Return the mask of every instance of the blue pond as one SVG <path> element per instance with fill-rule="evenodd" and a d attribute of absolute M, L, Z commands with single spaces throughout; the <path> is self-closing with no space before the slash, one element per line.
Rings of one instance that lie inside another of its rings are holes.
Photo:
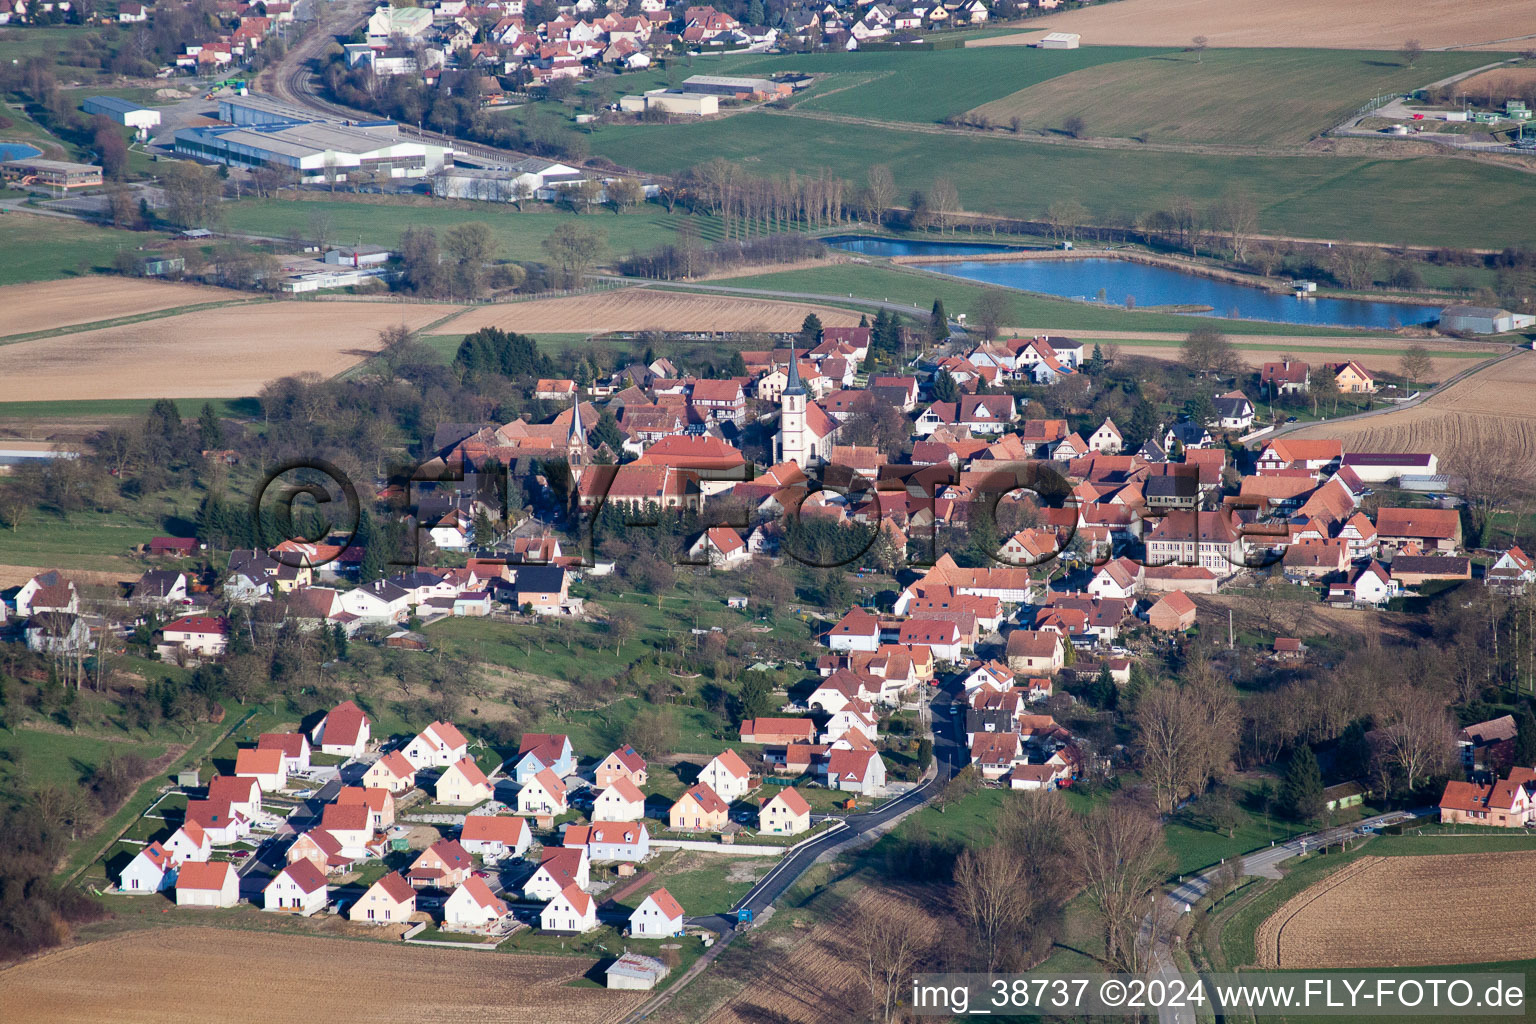
<path fill-rule="evenodd" d="M 33 158 L 41 155 L 41 150 L 25 143 L 12 143 L 0 142 L 0 161 L 16 160 Z"/>
<path fill-rule="evenodd" d="M 1187 305 L 1211 307 L 1210 316 L 1305 325 L 1384 329 L 1435 320 L 1441 307 L 1363 300 L 1296 297 L 1165 268 L 1109 258 L 1019 260 L 1002 262 L 966 261 L 923 265 L 929 271 L 982 283 L 1075 299 L 1096 300 L 1102 289 L 1105 303 L 1121 307 L 1130 296 L 1137 307 Z M 872 256 L 923 255 L 965 255 L 1017 251 L 1011 246 L 832 238 L 828 245 Z"/>

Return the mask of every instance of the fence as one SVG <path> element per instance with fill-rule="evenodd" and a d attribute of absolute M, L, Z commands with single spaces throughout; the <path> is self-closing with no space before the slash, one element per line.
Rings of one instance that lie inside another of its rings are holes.
<path fill-rule="evenodd" d="M 765 846 L 753 844 L 725 844 L 707 841 L 661 839 L 651 839 L 651 846 L 658 849 L 678 849 L 745 856 L 781 856 L 790 848 L 781 846 Z"/>

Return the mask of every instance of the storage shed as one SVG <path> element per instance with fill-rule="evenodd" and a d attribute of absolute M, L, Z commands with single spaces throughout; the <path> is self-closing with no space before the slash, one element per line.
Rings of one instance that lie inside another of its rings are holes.
<path fill-rule="evenodd" d="M 650 990 L 669 975 L 670 969 L 660 961 L 652 957 L 626 952 L 607 968 L 605 974 L 607 989 Z"/>

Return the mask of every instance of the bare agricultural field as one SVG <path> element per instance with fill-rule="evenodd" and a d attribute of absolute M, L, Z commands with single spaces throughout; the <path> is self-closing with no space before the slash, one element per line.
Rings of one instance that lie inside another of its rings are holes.
<path fill-rule="evenodd" d="M 147 321 L 0 346 L 0 403 L 16 401 L 38 402 L 76 400 L 249 396 L 275 378 L 306 372 L 332 376 L 364 359 L 375 349 L 379 330 L 401 323 L 416 329 L 454 312 L 460 307 L 419 304 L 293 301 L 210 309 Z"/>
<path fill-rule="evenodd" d="M 1526 901 L 1509 898 L 1509 879 L 1525 877 L 1536 865 L 1536 851 L 1361 858 L 1291 898 L 1259 927 L 1255 946 L 1260 966 L 1271 969 L 1401 967 L 1483 962 L 1497 950 L 1497 958 L 1515 960 L 1536 957 L 1536 917 Z"/>
<path fill-rule="evenodd" d="M 642 1000 L 645 994 L 567 986 L 594 966 L 591 959 L 505 955 L 271 933 L 191 927 L 138 932 L 53 953 L 0 972 L 0 1019 L 35 1024 L 198 1024 L 215 1019 L 224 1024 L 311 1024 L 318 1019 L 348 1024 L 387 1019 L 434 1024 L 466 1021 L 535 1024 L 556 1020 L 573 1024 L 609 1024 L 622 1018 Z M 210 991 L 217 991 L 216 1005 L 209 1002 Z"/>
<path fill-rule="evenodd" d="M 852 939 L 864 922 L 876 918 L 895 918 L 906 922 L 919 942 L 926 945 L 938 939 L 938 928 L 932 908 L 924 906 L 916 895 L 888 888 L 861 888 L 854 897 L 815 925 L 773 937 L 771 948 L 760 951 L 761 968 L 753 982 L 719 1007 L 707 1019 L 707 1024 L 820 1024 L 828 1020 L 866 1020 L 868 992 L 859 966 L 857 942 Z"/>
<path fill-rule="evenodd" d="M 860 314 L 845 309 L 784 301 L 632 288 L 572 297 L 477 307 L 439 328 L 444 332 L 471 332 L 486 326 L 528 334 L 547 333 L 663 330 L 682 331 L 798 331 L 806 315 L 815 312 L 825 326 L 855 326 Z"/>
<path fill-rule="evenodd" d="M 252 299 L 251 294 L 215 287 L 105 275 L 92 276 L 0 287 L 0 336 L 18 335 L 75 325 L 135 316 L 173 308 L 215 302 Z"/>
<path fill-rule="evenodd" d="M 1483 72 L 1460 81 L 1454 87 L 1456 95 L 1486 101 L 1492 98 L 1520 95 L 1528 96 L 1536 92 L 1536 66 L 1515 68 L 1501 68 Z"/>
<path fill-rule="evenodd" d="M 1301 47 L 1396 50 L 1406 39 L 1418 39 L 1423 46 L 1518 51 L 1528 47 L 1519 40 L 1536 34 L 1536 7 L 1527 0 L 1429 0 L 1405 5 L 1393 0 L 1355 0 L 1345 5 L 1326 0 L 1299 0 L 1279 5 L 1270 0 L 1127 0 L 1049 16 L 1040 31 L 968 41 L 968 46 L 1024 45 L 1048 31 L 1077 32 L 1091 45 L 1187 46 L 1196 35 L 1204 35 L 1212 47 Z"/>
<path fill-rule="evenodd" d="M 1340 438 L 1348 450 L 1388 452 L 1435 451 L 1440 457 L 1441 470 L 1455 475 L 1458 464 L 1476 450 L 1490 448 L 1505 455 L 1508 465 L 1518 467 L 1529 483 L 1536 483 L 1536 385 L 1536 352 L 1522 352 L 1475 373 L 1415 407 L 1360 419 L 1308 427 L 1294 436 Z"/>

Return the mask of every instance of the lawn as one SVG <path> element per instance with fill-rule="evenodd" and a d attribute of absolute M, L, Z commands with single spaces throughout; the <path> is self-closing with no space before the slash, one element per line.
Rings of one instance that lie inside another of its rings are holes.
<path fill-rule="evenodd" d="M 624 898 L 623 903 L 632 909 L 656 889 L 665 887 L 681 905 L 686 916 L 693 917 L 729 912 L 778 861 L 776 857 L 741 856 L 681 850 L 661 854 L 646 866 L 656 877 Z"/>
<path fill-rule="evenodd" d="M 145 417 L 156 400 L 150 399 L 105 399 L 52 402 L 18 402 L 0 403 L 0 419 L 20 418 L 57 420 L 70 418 L 89 419 L 100 417 Z M 210 403 L 220 416 L 228 418 L 244 418 L 255 415 L 254 400 L 220 398 L 198 399 L 177 399 L 177 403 L 184 416 L 195 416 L 205 403 Z"/>
<path fill-rule="evenodd" d="M 845 263 L 822 268 L 761 273 L 712 282 L 717 285 L 882 299 L 913 303 L 912 316 L 926 319 L 934 298 L 942 298 L 949 315 L 972 311 L 985 288 L 942 275 L 890 265 Z M 1205 325 L 1233 335 L 1252 333 L 1274 334 L 1278 331 L 1299 336 L 1339 335 L 1348 331 L 1336 328 L 1329 329 L 1119 309 L 1099 304 L 1081 303 L 1004 288 L 1009 298 L 1009 312 L 1005 322 L 1010 326 L 1070 330 L 1090 330 L 1186 332 Z"/>
<path fill-rule="evenodd" d="M 965 210 L 1037 218 L 1053 203 L 1071 198 L 1082 201 L 1095 221 L 1123 222 L 1163 208 L 1182 195 L 1208 205 L 1239 184 L 1260 203 L 1259 230 L 1309 238 L 1333 238 L 1459 246 L 1506 246 L 1525 241 L 1524 178 L 1518 170 L 1435 157 L 1395 159 L 1295 156 L 1238 156 L 1039 144 L 1003 134 L 960 134 L 816 121 L 801 117 L 752 112 L 697 124 L 614 126 L 593 136 L 593 150 L 623 165 L 668 175 L 721 156 L 758 175 L 808 174 L 823 168 L 847 181 L 861 184 L 869 164 L 882 162 L 893 169 L 899 194 L 930 187 L 937 178 L 953 179 Z"/>
<path fill-rule="evenodd" d="M 1426 54 L 1410 69 L 1395 54 L 1346 50 L 1216 49 L 1202 53 L 1162 53 L 1093 66 L 1044 81 L 978 107 L 976 111 L 1003 125 L 1016 116 L 1027 129 L 1059 130 L 1068 117 L 1082 117 L 1090 135 L 1128 137 L 1157 141 L 1269 144 L 1300 144 L 1337 124 L 1377 94 L 1410 91 L 1425 84 L 1488 63 L 1487 53 L 1441 52 Z"/>
<path fill-rule="evenodd" d="M 36 512 L 25 518 L 14 532 L 5 532 L 0 557 L 6 564 L 123 571 L 125 580 L 135 578 L 146 566 L 131 559 L 130 549 L 160 535 L 189 536 L 196 514 L 197 498 L 189 496 L 179 499 L 166 494 L 137 504 L 131 509 L 115 513 L 75 512 L 66 517 L 49 512 Z"/>
<path fill-rule="evenodd" d="M 54 786 L 74 789 L 91 769 L 110 757 L 135 754 L 150 762 L 165 753 L 165 745 L 160 743 L 121 742 L 94 736 L 21 728 L 13 732 L 0 732 L 0 779 L 5 780 L 8 788 L 24 783 L 29 786 Z"/>
<path fill-rule="evenodd" d="M 0 250 L 6 253 L 5 261 L 0 261 L 0 285 L 73 277 L 110 269 L 114 256 L 119 250 L 159 244 L 166 236 L 156 232 L 133 232 L 95 226 L 72 219 L 10 213 L 0 216 Z"/>
<path fill-rule="evenodd" d="M 520 214 L 512 205 L 464 201 L 422 200 L 418 203 L 380 202 L 364 196 L 331 199 L 296 201 L 285 199 L 249 199 L 223 205 L 226 226 L 232 231 L 315 240 L 317 228 L 316 218 L 328 218 L 328 241 L 355 241 L 390 246 L 396 245 L 406 227 L 429 227 L 440 233 L 457 224 L 481 221 L 493 228 L 499 258 L 535 261 L 546 259 L 540 243 L 562 225 L 577 223 L 604 233 L 608 257 L 622 256 L 633 250 L 649 250 L 671 241 L 684 214 L 670 215 L 657 204 L 646 204 L 624 214 L 602 212 L 580 215 L 535 203 Z M 704 241 L 717 241 L 722 231 L 715 218 L 694 218 Z"/>

